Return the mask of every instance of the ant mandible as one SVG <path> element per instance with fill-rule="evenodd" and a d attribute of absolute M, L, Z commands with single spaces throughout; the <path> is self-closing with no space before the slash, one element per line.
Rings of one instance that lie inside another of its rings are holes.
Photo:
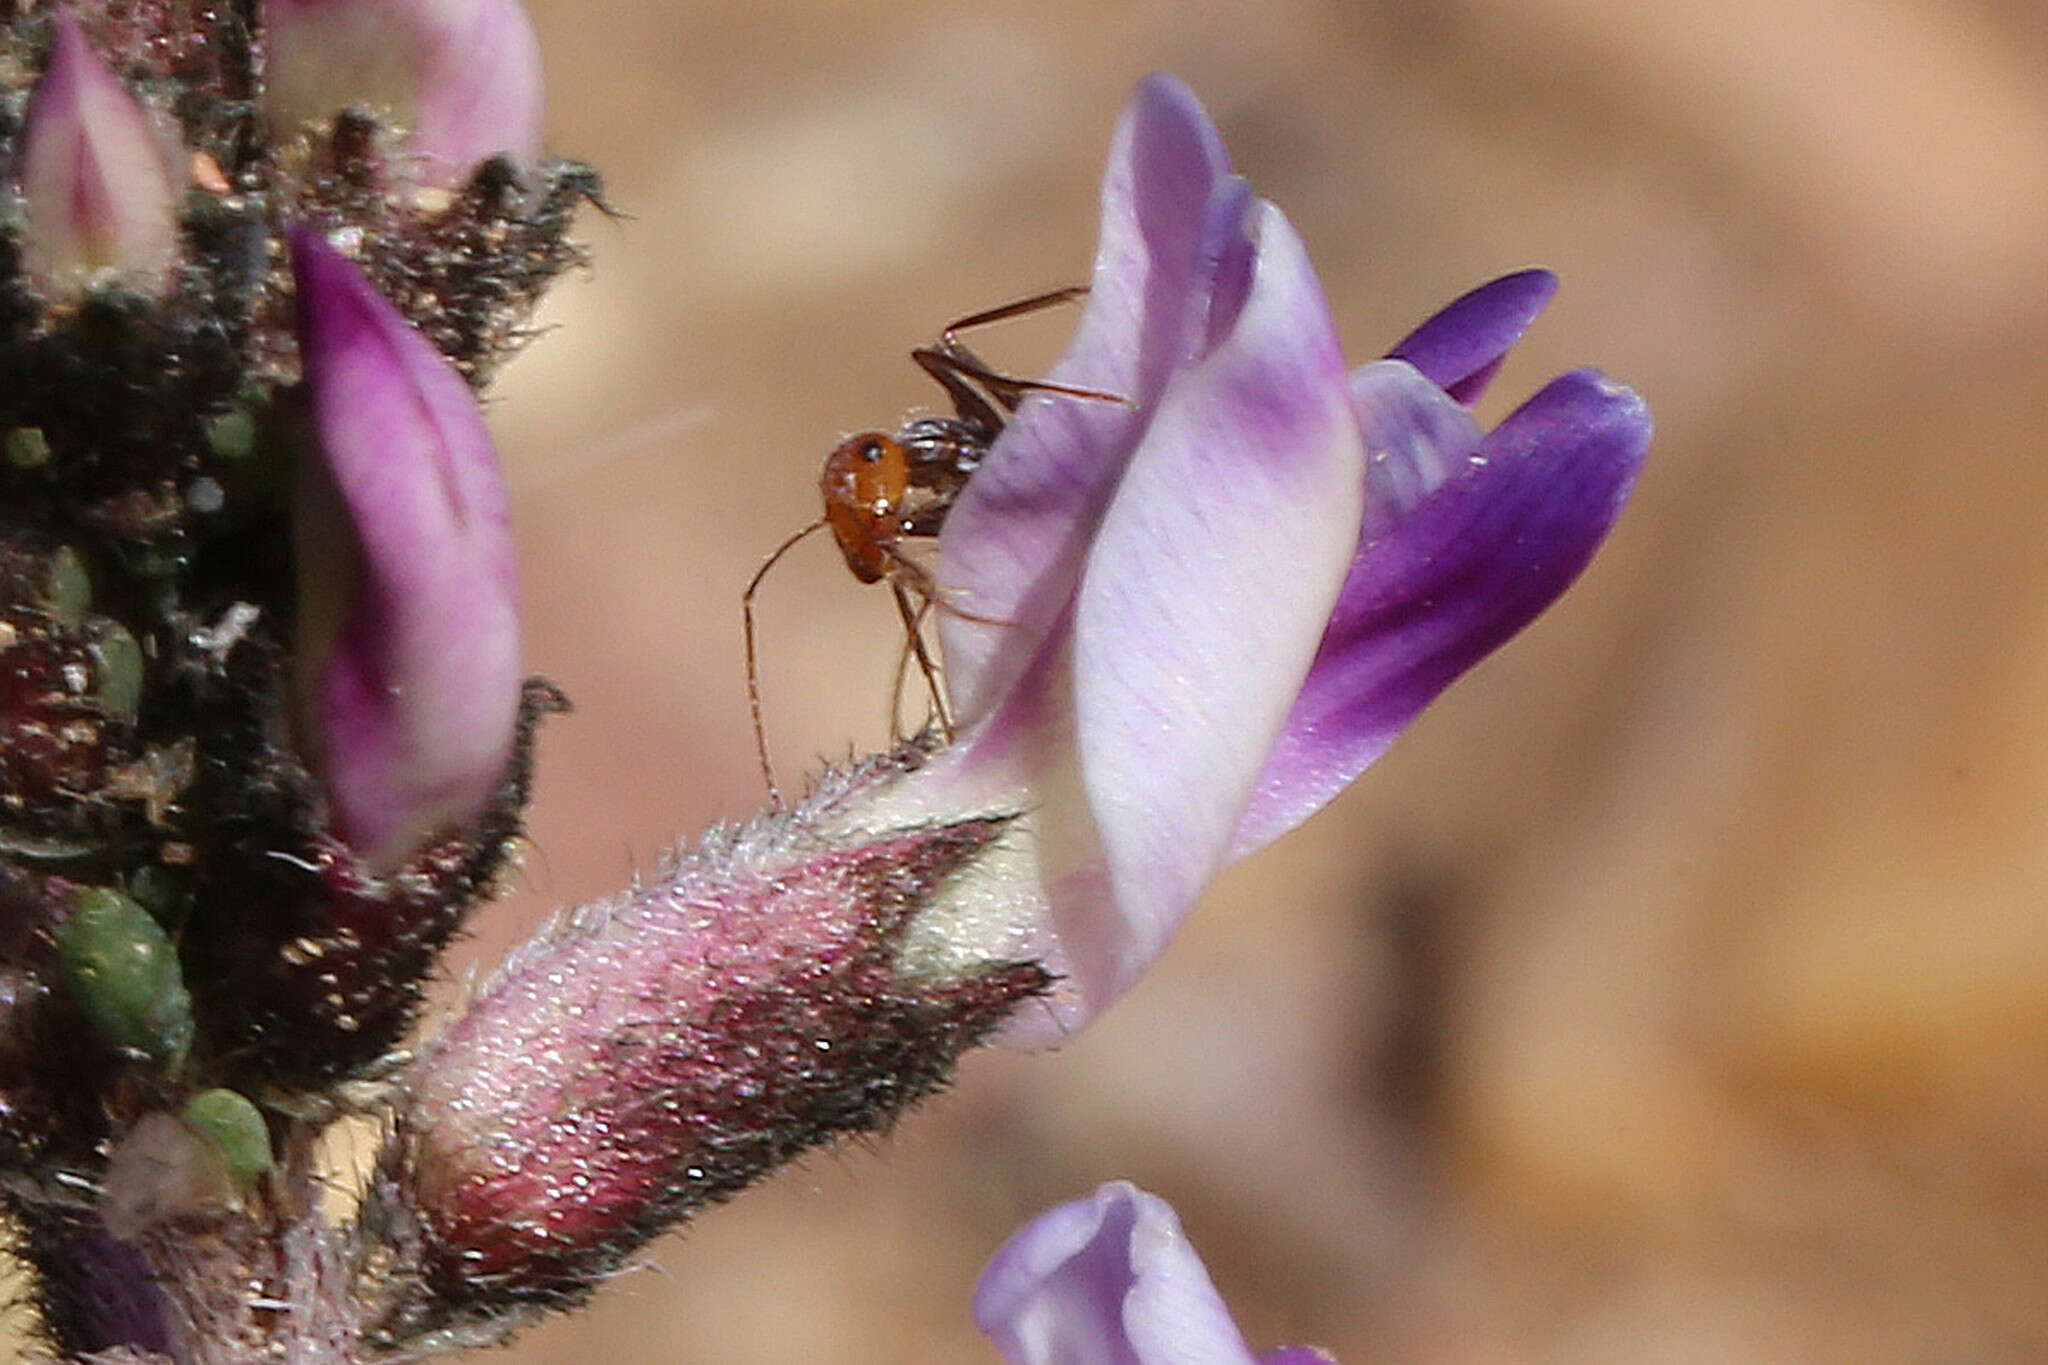
<path fill-rule="evenodd" d="M 820 475 L 823 515 L 785 539 L 755 572 L 742 597 L 749 704 L 759 760 L 773 806 L 782 802 L 768 754 L 758 674 L 753 600 L 765 576 L 788 550 L 817 530 L 829 527 L 850 571 L 863 584 L 887 580 L 904 625 L 908 657 L 914 658 L 929 690 L 936 727 L 950 741 L 953 729 L 936 665 L 924 642 L 922 626 L 938 598 L 929 570 L 903 553 L 904 538 L 937 538 L 953 504 L 1026 394 L 1041 393 L 1120 403 L 1119 395 L 1042 381 L 1021 379 L 995 372 L 959 340 L 958 333 L 1074 301 L 1087 294 L 1086 286 L 1069 286 L 963 317 L 943 328 L 935 344 L 914 349 L 910 357 L 943 389 L 955 408 L 953 415 L 914 418 L 894 433 L 867 430 L 844 439 L 827 455 Z"/>

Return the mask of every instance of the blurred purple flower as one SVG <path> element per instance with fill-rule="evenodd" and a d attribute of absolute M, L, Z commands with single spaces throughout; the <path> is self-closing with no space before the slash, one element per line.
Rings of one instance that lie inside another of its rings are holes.
<path fill-rule="evenodd" d="M 1248 1348 L 1169 1204 L 1126 1183 L 1113 1181 L 1089 1196 L 1044 1213 L 1014 1235 L 993 1257 L 978 1286 L 974 1307 L 976 1322 L 1011 1365 L 1328 1365 L 1332 1358 L 1311 1348 L 1292 1347 L 1257 1356 Z"/>
<path fill-rule="evenodd" d="M 417 160 L 413 178 L 424 187 L 451 187 L 463 181 L 478 163 L 501 153 L 530 166 L 540 155 L 543 94 L 539 46 L 530 22 L 518 0 L 265 0 L 266 62 L 265 112 L 282 132 L 326 124 L 343 108 L 360 107 L 390 118 L 409 131 L 408 149 Z"/>
<path fill-rule="evenodd" d="M 831 816 L 847 835 L 993 812 L 1018 813 L 1017 833 L 912 933 L 903 959 L 909 972 L 947 977 L 979 961 L 1038 958 L 1062 978 L 1045 1010 L 1026 1010 L 1007 1035 L 1013 1042 L 1053 1043 L 1090 1021 L 1153 963 L 1214 874 L 1305 820 L 1358 775 L 1444 687 L 1532 620 L 1577 577 L 1619 513 L 1649 445 L 1649 415 L 1635 394 L 1586 370 L 1556 379 L 1488 434 L 1466 408 L 1555 288 L 1543 271 L 1509 276 L 1459 299 L 1381 360 L 1347 372 L 1320 287 L 1288 221 L 1230 173 L 1219 135 L 1187 89 L 1165 76 L 1142 84 L 1114 139 L 1091 295 L 1073 345 L 1047 377 L 1064 385 L 1127 395 L 1124 405 L 1040 396 L 1025 404 L 951 510 L 940 546 L 939 614 L 959 739 L 921 770 Z"/>
<path fill-rule="evenodd" d="M 298 332 L 314 454 L 301 464 L 295 522 L 300 590 L 299 705 L 317 768 L 334 800 L 337 832 L 374 871 L 390 871 L 437 833 L 476 820 L 506 773 L 513 749 L 521 686 L 514 560 L 505 489 L 479 406 L 461 376 L 380 294 L 364 274 L 312 231 L 291 232 Z"/>
<path fill-rule="evenodd" d="M 20 136 L 17 174 L 25 221 L 24 262 L 31 279 L 48 295 L 72 293 L 105 276 L 142 292 L 160 292 L 168 285 L 178 249 L 176 210 L 179 191 L 168 146 L 160 139 L 147 111 L 92 48 L 70 11 L 57 11 L 49 61 L 31 99 Z"/>

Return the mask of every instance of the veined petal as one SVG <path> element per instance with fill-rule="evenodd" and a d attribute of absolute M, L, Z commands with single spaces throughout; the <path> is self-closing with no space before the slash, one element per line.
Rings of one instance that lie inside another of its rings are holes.
<path fill-rule="evenodd" d="M 1559 282 L 1548 270 L 1532 269 L 1505 276 L 1473 289 L 1431 317 L 1388 353 L 1390 359 L 1405 360 L 1458 401 L 1467 405 L 1476 402 L 1506 355 L 1555 295 Z"/>
<path fill-rule="evenodd" d="M 1618 516 L 1647 451 L 1651 428 L 1647 409 L 1635 393 L 1588 370 L 1555 379 L 1489 435 L 1468 465 L 1382 537 L 1361 546 L 1315 662 L 1236 835 L 1232 857 L 1243 857 L 1304 820 L 1356 777 L 1443 688 L 1523 628 L 1575 580 Z"/>
<path fill-rule="evenodd" d="M 1104 183 L 1101 229 L 1090 294 L 1073 343 L 1046 376 L 1053 382 L 1121 395 L 1123 404 L 1044 395 L 1025 401 L 948 515 L 939 568 L 942 601 L 955 608 L 939 617 L 955 714 L 966 725 L 986 711 L 1023 669 L 1070 597 L 1084 551 L 1143 425 L 1143 413 L 1193 346 L 1191 299 L 1206 300 L 1218 233 L 1237 224 L 1220 222 L 1211 205 L 1230 172 L 1217 130 L 1183 84 L 1158 75 L 1141 84 L 1115 133 Z"/>
<path fill-rule="evenodd" d="M 387 871 L 442 826 L 475 819 L 503 776 L 513 743 L 520 687 L 515 576 L 505 489 L 477 402 L 458 373 L 379 293 L 361 272 L 311 231 L 291 234 L 299 337 L 312 428 L 320 459 L 303 465 L 298 523 L 301 590 L 301 703 L 344 838 L 371 866 Z"/>
<path fill-rule="evenodd" d="M 24 252 L 28 275 L 48 294 L 78 290 L 101 274 L 113 275 L 132 288 L 159 292 L 168 285 L 178 246 L 176 215 L 178 190 L 169 159 L 144 108 L 92 48 L 69 10 L 58 10 L 49 62 L 32 98 L 20 133 L 18 177 L 25 219 Z"/>
<path fill-rule="evenodd" d="M 1102 1185 L 1092 1196 L 1049 1211 L 1018 1232 L 994 1255 L 977 1288 L 973 1313 L 979 1328 L 993 1340 L 1009 1365 L 1254 1365 L 1254 1359 L 1169 1205 L 1125 1182 Z"/>
<path fill-rule="evenodd" d="M 1078 598 L 1074 650 L 1077 739 L 1084 785 L 1106 858 L 1113 904 L 1055 905 L 1055 921 L 1086 999 L 1099 1010 L 1154 961 L 1221 862 L 1269 751 L 1308 671 L 1359 537 L 1366 458 L 1349 402 L 1340 345 L 1303 246 L 1278 210 L 1262 202 L 1254 212 L 1255 272 L 1235 325 L 1211 354 L 1177 378 L 1158 406 L 1092 545 Z"/>

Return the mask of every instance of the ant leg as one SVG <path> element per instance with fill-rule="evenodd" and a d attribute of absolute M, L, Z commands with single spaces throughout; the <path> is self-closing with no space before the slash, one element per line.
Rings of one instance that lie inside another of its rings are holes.
<path fill-rule="evenodd" d="M 1007 421 L 1007 412 L 1014 409 L 1015 401 L 993 390 L 991 394 L 1004 406 L 1000 409 L 961 377 L 965 366 L 951 351 L 921 346 L 911 352 L 911 359 L 945 390 L 961 420 L 992 434 L 1000 431 Z M 975 363 L 974 369 L 984 368 Z"/>
<path fill-rule="evenodd" d="M 980 615 L 949 602 L 925 565 L 906 556 L 899 548 L 892 544 L 880 547 L 892 564 L 891 579 L 901 578 L 913 586 L 926 605 L 919 615 L 920 622 L 927 611 L 935 609 L 960 619 L 980 624 L 1009 627 L 1018 623 L 1007 619 Z"/>
<path fill-rule="evenodd" d="M 1008 411 L 1013 411 L 1024 394 L 1043 393 L 1089 400 L 1122 403 L 1127 401 L 1122 395 L 1045 381 L 1023 379 L 995 372 L 970 351 L 955 342 L 942 342 L 940 346 L 915 349 L 911 357 L 952 395 L 962 417 L 974 420 L 997 416 L 994 429 L 999 429 L 1003 422 L 991 406 L 967 385 L 968 380 L 980 385 Z M 970 412 L 962 395 L 969 395 L 977 411 Z"/>
<path fill-rule="evenodd" d="M 938 728 L 943 739 L 950 744 L 954 737 L 952 721 L 937 667 L 925 644 L 922 631 L 923 620 L 931 605 L 931 596 L 921 593 L 921 603 L 914 607 L 909 599 L 910 595 L 901 577 L 891 576 L 890 586 L 905 627 L 910 650 L 916 661 L 927 686 Z"/>
<path fill-rule="evenodd" d="M 942 343 L 951 344 L 956 341 L 958 333 L 1054 307 L 1083 298 L 1089 293 L 1089 286 L 1083 285 L 1059 288 L 960 318 L 941 330 Z"/>
<path fill-rule="evenodd" d="M 755 572 L 742 593 L 743 624 L 748 698 L 758 758 L 772 807 L 779 810 L 783 804 L 768 752 L 757 662 L 756 630 L 753 604 L 756 593 L 769 570 L 797 543 L 827 524 L 822 517 L 786 538 Z"/>
<path fill-rule="evenodd" d="M 935 350 L 954 371 L 986 386 L 990 392 L 1006 408 L 1013 411 L 1024 393 L 1042 392 L 1123 402 L 1120 396 L 1039 381 L 1022 380 L 993 371 L 959 340 L 959 333 L 1055 307 L 1084 298 L 1090 293 L 1089 285 L 1058 288 L 964 317 L 943 328 Z"/>
<path fill-rule="evenodd" d="M 961 419 L 993 433 L 1001 430 L 1008 412 L 1014 411 L 1025 392 L 1047 392 L 1106 399 L 1117 397 L 1055 384 L 1017 379 L 992 370 L 959 340 L 959 333 L 1074 301 L 1090 292 L 1087 286 L 1067 286 L 957 319 L 943 328 L 936 344 L 914 350 L 911 358 L 945 389 Z"/>
<path fill-rule="evenodd" d="M 918 644 L 924 640 L 923 626 L 933 607 L 933 599 L 921 593 L 914 620 L 905 621 L 906 631 L 903 647 L 899 650 L 892 686 L 889 721 L 892 744 L 902 745 L 912 737 L 902 724 L 901 706 L 911 660 L 919 655 Z M 950 717 L 943 716 L 935 689 L 932 695 L 932 709 L 916 733 L 923 733 Z M 936 670 L 936 660 L 921 659 L 922 670 L 929 686 L 932 673 Z M 899 598 L 899 615 L 903 604 Z"/>
<path fill-rule="evenodd" d="M 909 738 L 902 725 L 901 708 L 912 651 L 907 637 L 898 653 L 890 694 L 889 719 L 889 730 L 892 747 L 901 747 Z"/>

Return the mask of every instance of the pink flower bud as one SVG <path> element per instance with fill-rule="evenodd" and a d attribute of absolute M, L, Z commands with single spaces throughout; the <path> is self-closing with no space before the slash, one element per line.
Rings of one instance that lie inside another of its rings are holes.
<path fill-rule="evenodd" d="M 530 23 L 518 0 L 268 0 L 264 8 L 267 63 L 264 108 L 275 127 L 287 136 L 308 125 L 325 126 L 343 108 L 364 108 L 407 129 L 417 184 L 446 188 L 462 182 L 477 164 L 500 153 L 528 165 L 539 158 L 542 93 L 539 47 Z"/>
<path fill-rule="evenodd" d="M 476 400 L 456 370 L 381 296 L 365 275 L 311 231 L 292 233 L 298 333 L 315 458 L 303 462 L 295 511 L 300 597 L 298 685 L 302 727 L 335 805 L 335 828 L 374 870 L 391 871 L 433 836 L 476 821 L 506 774 L 515 742 L 521 685 L 515 576 L 506 491 Z"/>
<path fill-rule="evenodd" d="M 944 1086 L 956 1058 L 1049 983 L 1036 963 L 981 961 L 947 977 L 911 975 L 898 964 L 905 933 L 942 887 L 1004 840 L 1006 821 L 977 820 L 916 830 L 866 845 L 826 847 L 801 811 L 741 831 L 624 898 L 577 911 L 515 957 L 416 1065 L 366 1223 L 397 1232 L 414 1280 L 393 1285 L 383 1330 L 386 1345 L 488 1337 L 517 1324 L 506 1319 L 523 1306 L 558 1306 L 584 1297 L 651 1236 L 734 1193 L 803 1150 L 849 1133 L 885 1131 L 910 1103 Z"/>
<path fill-rule="evenodd" d="M 48 64 L 30 102 L 20 139 L 17 173 L 26 222 L 23 247 L 27 273 L 40 290 L 52 297 L 68 296 L 104 279 L 141 292 L 160 293 L 168 286 L 178 250 L 177 183 L 170 160 L 146 110 L 90 46 L 74 17 L 60 10 Z"/>

